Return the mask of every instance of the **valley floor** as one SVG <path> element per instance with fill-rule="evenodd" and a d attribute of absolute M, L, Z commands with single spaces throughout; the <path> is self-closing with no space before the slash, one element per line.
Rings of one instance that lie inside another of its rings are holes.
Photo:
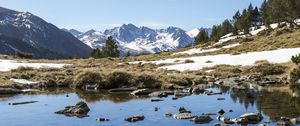
<path fill-rule="evenodd" d="M 11 79 L 27 79 L 27 81 L 44 83 L 50 80 L 55 82 L 56 85 L 72 87 L 76 87 L 75 82 L 81 80 L 80 75 L 88 73 L 96 73 L 104 80 L 96 83 L 111 83 L 105 84 L 107 89 L 111 87 L 106 85 L 112 85 L 112 87 L 133 86 L 127 84 L 142 85 L 142 87 L 152 87 L 143 83 L 139 82 L 141 78 L 146 78 L 150 81 L 158 82 L 161 88 L 165 88 L 171 85 L 176 85 L 187 86 L 196 83 L 206 82 L 208 80 L 207 76 L 218 78 L 223 78 L 232 75 L 246 76 L 256 74 L 263 74 L 262 76 L 288 77 L 290 71 L 296 66 L 289 62 L 292 55 L 300 54 L 300 31 L 296 29 L 292 30 L 285 28 L 280 28 L 273 31 L 260 31 L 257 36 L 252 36 L 225 41 L 220 44 L 214 44 L 205 47 L 200 45 L 189 49 L 188 48 L 178 52 L 164 52 L 157 54 L 134 57 L 121 58 L 87 59 L 57 60 L 25 60 L 19 59 L 15 60 L 9 57 L 2 57 L 10 60 L 0 60 L 0 70 L 2 73 L 0 76 L 0 84 L 7 86 L 19 83 Z M 116 73 L 124 76 L 125 81 L 119 85 L 115 85 L 111 81 L 120 81 L 107 78 L 117 77 Z M 272 73 L 273 69 L 280 69 L 278 73 Z"/>

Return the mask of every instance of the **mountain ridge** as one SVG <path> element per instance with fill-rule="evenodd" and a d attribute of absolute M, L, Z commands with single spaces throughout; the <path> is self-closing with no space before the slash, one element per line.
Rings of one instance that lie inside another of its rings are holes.
<path fill-rule="evenodd" d="M 143 26 L 138 27 L 133 24 L 124 24 L 119 27 L 115 27 L 110 29 L 107 29 L 102 32 L 92 29 L 79 35 L 73 34 L 75 36 L 84 43 L 93 48 L 100 48 L 104 45 L 106 40 L 108 36 L 112 36 L 116 40 L 118 41 L 119 47 L 121 54 L 125 54 L 129 51 L 130 53 L 135 55 L 144 54 L 155 53 L 163 51 L 174 50 L 178 49 L 183 48 L 194 43 L 194 37 L 190 36 L 187 31 L 177 27 L 171 26 L 167 28 L 163 29 L 153 29 Z M 69 30 L 70 34 L 73 32 Z"/>

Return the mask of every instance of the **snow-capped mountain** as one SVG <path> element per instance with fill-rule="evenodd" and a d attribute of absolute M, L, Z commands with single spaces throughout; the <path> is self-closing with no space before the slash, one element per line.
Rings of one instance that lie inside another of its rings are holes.
<path fill-rule="evenodd" d="M 202 29 L 203 29 L 208 32 L 209 35 L 209 37 L 212 31 L 212 29 L 210 28 L 196 28 L 194 29 L 193 29 L 187 32 L 187 33 L 190 37 L 195 38 L 199 33 Z"/>
<path fill-rule="evenodd" d="M 0 7 L 0 32 L 1 36 L 0 39 L 1 45 L 0 43 L 1 48 L 6 49 L 1 51 L 1 53 L 8 54 L 13 54 L 17 51 L 20 51 L 28 53 L 33 53 L 36 58 L 64 58 L 72 56 L 87 56 L 91 53 L 91 48 L 81 42 L 76 38 L 69 33 L 62 30 L 53 25 L 34 15 L 28 12 L 19 12 Z"/>
<path fill-rule="evenodd" d="M 78 38 L 80 40 L 84 43 L 93 48 L 101 48 L 104 44 L 108 36 L 112 36 L 116 40 L 118 41 L 119 46 L 119 50 L 125 54 L 128 50 L 132 54 L 136 54 L 153 53 L 170 50 L 174 50 L 185 47 L 195 42 L 194 41 L 193 37 L 189 36 L 186 31 L 176 27 L 170 27 L 166 29 L 153 29 L 146 27 L 138 27 L 132 24 L 124 24 L 124 25 L 110 29 L 108 29 L 103 32 L 92 30 L 86 32 L 81 34 Z"/>

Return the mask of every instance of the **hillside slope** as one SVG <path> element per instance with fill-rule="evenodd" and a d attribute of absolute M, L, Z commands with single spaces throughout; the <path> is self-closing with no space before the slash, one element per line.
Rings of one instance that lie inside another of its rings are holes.
<path fill-rule="evenodd" d="M 32 14 L 28 12 L 19 12 L 11 10 L 4 8 L 0 8 L 0 33 L 5 36 L 17 39 L 22 41 L 7 42 L 5 48 L 9 47 L 9 50 L 20 50 L 27 51 L 29 50 L 22 48 L 29 48 L 27 47 L 38 49 L 35 51 L 31 51 L 40 58 L 65 58 L 73 56 L 87 56 L 91 53 L 91 48 L 84 44 L 72 35 L 71 34 L 60 29 L 55 26 Z M 48 54 L 40 55 L 46 52 L 50 53 L 51 57 L 48 57 Z M 17 43 L 19 44 L 9 45 L 11 43 Z M 11 54 L 11 51 L 8 53 L 4 54 Z M 26 44 L 26 47 L 21 46 Z"/>

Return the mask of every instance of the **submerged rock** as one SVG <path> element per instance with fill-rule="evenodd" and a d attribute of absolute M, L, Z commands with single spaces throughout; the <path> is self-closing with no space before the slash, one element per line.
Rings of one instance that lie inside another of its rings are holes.
<path fill-rule="evenodd" d="M 134 122 L 141 121 L 145 119 L 145 116 L 143 115 L 136 115 L 134 116 L 123 119 L 126 121 L 129 122 Z"/>
<path fill-rule="evenodd" d="M 98 122 L 102 122 L 111 121 L 109 119 L 103 118 L 96 118 L 96 121 Z"/>
<path fill-rule="evenodd" d="M 0 88 L 0 94 L 19 94 L 24 92 L 21 90 L 10 88 Z"/>
<path fill-rule="evenodd" d="M 217 98 L 217 100 L 225 100 L 225 98 Z"/>
<path fill-rule="evenodd" d="M 82 117 L 86 117 L 88 113 L 90 110 L 90 109 L 86 103 L 81 101 L 82 102 L 78 102 L 75 106 L 66 106 L 65 109 L 60 110 L 54 113 L 59 114 L 63 114 L 67 116 L 73 116 Z"/>
<path fill-rule="evenodd" d="M 177 100 L 178 98 L 177 97 L 173 97 L 172 100 Z"/>
<path fill-rule="evenodd" d="M 191 119 L 192 122 L 196 124 L 201 124 L 210 123 L 213 119 L 209 116 L 197 116 L 199 117 L 195 117 Z"/>
<path fill-rule="evenodd" d="M 162 99 L 151 99 L 151 102 L 157 102 L 164 101 Z"/>
<path fill-rule="evenodd" d="M 165 113 L 164 116 L 169 118 L 172 117 L 172 113 Z"/>
<path fill-rule="evenodd" d="M 148 95 L 152 92 L 148 89 L 139 89 L 137 90 L 136 90 L 132 92 L 131 93 L 131 94 L 137 96 Z"/>

